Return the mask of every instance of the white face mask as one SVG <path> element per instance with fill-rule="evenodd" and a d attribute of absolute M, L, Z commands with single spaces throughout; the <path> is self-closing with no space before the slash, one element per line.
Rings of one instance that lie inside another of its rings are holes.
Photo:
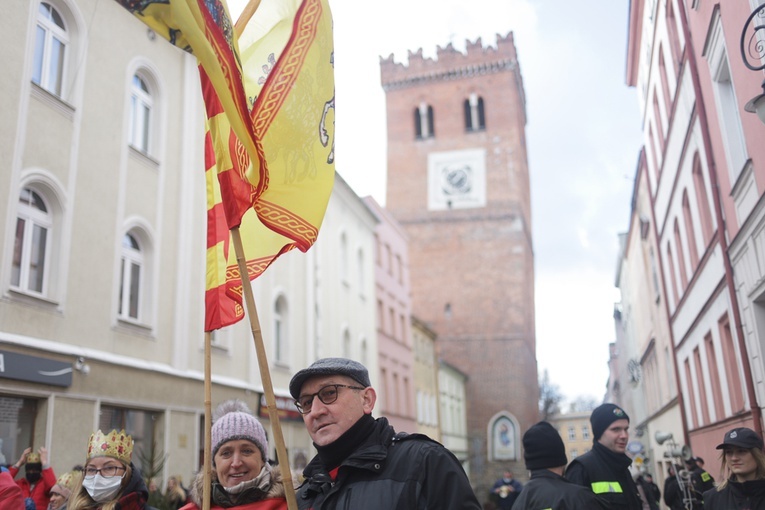
<path fill-rule="evenodd" d="M 123 477 L 117 476 L 107 478 L 100 475 L 101 474 L 97 474 L 92 477 L 85 477 L 82 483 L 93 500 L 98 503 L 102 503 L 111 499 L 120 489 Z"/>

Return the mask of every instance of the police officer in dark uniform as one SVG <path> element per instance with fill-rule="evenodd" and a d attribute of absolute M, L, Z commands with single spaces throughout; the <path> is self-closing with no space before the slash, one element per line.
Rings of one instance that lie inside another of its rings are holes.
<path fill-rule="evenodd" d="M 715 488 L 715 479 L 697 463 L 696 458 L 692 457 L 685 461 L 687 470 L 689 471 L 694 479 L 694 485 L 698 491 L 698 492 L 702 494 L 707 491 Z"/>
<path fill-rule="evenodd" d="M 523 436 L 524 457 L 527 469 L 532 473 L 530 479 L 514 504 L 513 510 L 538 510 L 543 508 L 553 510 L 606 510 L 606 508 L 590 490 L 567 480 L 562 476 L 567 462 L 564 444 L 558 433 L 548 422 L 542 421 L 531 427 Z"/>
<path fill-rule="evenodd" d="M 566 478 L 575 483 L 589 488 L 604 502 L 606 507 L 613 510 L 642 510 L 642 502 L 637 488 L 629 470 L 632 460 L 625 453 L 628 440 L 629 417 L 623 409 L 616 405 L 608 403 L 597 407 L 590 416 L 593 434 L 593 448 L 585 454 L 573 460 L 566 470 Z"/>

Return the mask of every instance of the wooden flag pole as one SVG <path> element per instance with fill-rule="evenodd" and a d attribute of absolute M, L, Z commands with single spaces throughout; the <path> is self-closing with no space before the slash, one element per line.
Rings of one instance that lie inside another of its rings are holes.
<path fill-rule="evenodd" d="M 212 468 L 211 449 L 211 359 L 211 332 L 205 332 L 204 339 L 204 350 L 205 354 L 204 371 L 204 386 L 205 432 L 204 451 L 203 474 L 203 510 L 210 510 L 211 486 L 211 472 Z"/>
<path fill-rule="evenodd" d="M 297 502 L 284 439 L 279 418 L 268 364 L 250 280 L 248 274 L 242 240 L 238 226 L 230 230 L 235 250 L 242 283 L 243 293 L 257 355 L 262 382 L 277 453 L 277 459 L 281 468 L 287 502 L 289 510 L 297 510 Z"/>
<path fill-rule="evenodd" d="M 240 37 L 246 25 L 249 21 L 259 6 L 261 1 L 262 0 L 250 0 L 245 7 L 239 17 L 235 24 L 235 33 L 237 37 Z"/>

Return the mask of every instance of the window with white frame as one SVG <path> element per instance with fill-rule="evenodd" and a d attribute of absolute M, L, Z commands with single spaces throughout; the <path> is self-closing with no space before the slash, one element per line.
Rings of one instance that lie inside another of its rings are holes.
<path fill-rule="evenodd" d="M 574 426 L 568 426 L 568 439 L 571 440 L 575 440 L 576 438 L 576 431 Z"/>
<path fill-rule="evenodd" d="M 425 139 L 434 137 L 434 111 L 432 106 L 422 102 L 414 111 L 415 134 L 417 139 Z"/>
<path fill-rule="evenodd" d="M 137 240 L 136 236 L 132 233 L 128 233 L 123 236 L 121 255 L 120 280 L 120 292 L 118 298 L 118 316 L 122 319 L 138 321 L 142 320 L 141 313 L 141 297 L 144 260 L 144 254 Z"/>
<path fill-rule="evenodd" d="M 47 294 L 49 269 L 51 232 L 53 225 L 53 216 L 50 208 L 41 194 L 29 187 L 25 187 L 21 191 L 19 199 L 14 247 L 11 272 L 11 285 L 14 289 L 33 294 L 42 296 Z"/>
<path fill-rule="evenodd" d="M 211 346 L 219 350 L 229 350 L 233 343 L 235 326 L 231 325 L 217 330 L 210 331 Z"/>
<path fill-rule="evenodd" d="M 288 360 L 288 308 L 286 298 L 281 294 L 276 300 L 274 306 L 274 313 L 273 317 L 274 329 L 273 333 L 274 339 L 274 361 L 283 363 Z"/>
<path fill-rule="evenodd" d="M 39 4 L 37 18 L 35 47 L 32 74 L 32 81 L 44 89 L 60 97 L 64 96 L 65 60 L 67 56 L 67 48 L 69 44 L 69 37 L 64 18 L 58 10 L 51 4 L 43 1 Z"/>
<path fill-rule="evenodd" d="M 484 103 L 483 98 L 473 93 L 469 98 L 465 100 L 463 105 L 465 121 L 465 127 L 466 131 L 480 131 L 485 129 L 485 124 Z"/>
<path fill-rule="evenodd" d="M 719 10 L 717 10 L 712 21 L 704 53 L 707 59 L 711 74 L 717 112 L 720 119 L 719 125 L 726 155 L 731 184 L 735 183 L 748 158 L 745 145 L 738 106 L 732 81 L 729 62 Z"/>
<path fill-rule="evenodd" d="M 589 440 L 590 438 L 590 433 L 588 425 L 584 424 L 586 425 L 582 425 L 582 429 L 581 427 L 582 433 L 582 439 L 585 440 Z"/>
<path fill-rule="evenodd" d="M 153 98 L 146 79 L 140 73 L 136 73 L 133 77 L 131 85 L 130 122 L 129 142 L 131 146 L 145 154 L 150 154 L 150 146 L 149 146 L 151 126 L 151 118 L 153 106 Z"/>

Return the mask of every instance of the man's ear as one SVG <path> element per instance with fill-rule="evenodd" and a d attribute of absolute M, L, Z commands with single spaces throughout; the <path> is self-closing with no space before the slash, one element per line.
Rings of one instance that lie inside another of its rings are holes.
<path fill-rule="evenodd" d="M 364 413 L 367 414 L 371 414 L 373 409 L 376 402 L 376 391 L 371 387 L 366 387 L 362 392 L 362 398 Z"/>

